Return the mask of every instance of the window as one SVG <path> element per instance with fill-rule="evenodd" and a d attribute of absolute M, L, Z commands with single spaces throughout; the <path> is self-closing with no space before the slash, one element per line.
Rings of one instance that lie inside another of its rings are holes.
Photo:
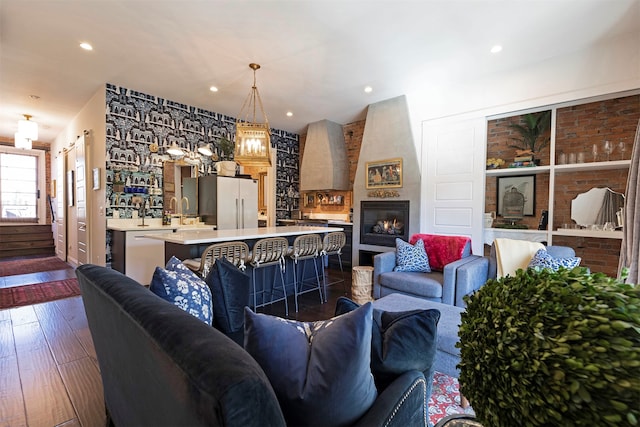
<path fill-rule="evenodd" d="M 0 153 L 0 220 L 4 222 L 38 222 L 38 200 L 39 196 L 38 183 L 38 164 L 39 156 L 37 152 L 32 154 L 21 153 L 2 149 Z"/>

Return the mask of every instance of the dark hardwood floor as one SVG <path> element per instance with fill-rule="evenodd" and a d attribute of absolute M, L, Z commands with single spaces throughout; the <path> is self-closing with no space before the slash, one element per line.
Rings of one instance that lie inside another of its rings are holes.
<path fill-rule="evenodd" d="M 81 297 L 75 297 L 29 306 L 0 310 L 0 427 L 30 427 L 77 426 L 90 427 L 103 426 L 105 422 L 105 413 L 100 373 Z M 293 309 L 293 297 L 289 298 L 290 318 L 306 321 L 325 319 L 333 316 L 336 300 L 351 289 L 351 271 L 345 271 L 345 283 L 335 283 L 328 288 L 328 303 L 321 304 L 318 292 L 307 293 L 299 297 L 300 309 L 297 314 Z M 75 277 L 74 269 L 70 269 L 15 276 L 0 277 L 0 287 L 15 286 Z M 284 302 L 261 308 L 258 311 L 284 317 Z M 329 281 L 334 282 L 342 278 L 339 270 L 328 269 Z"/>

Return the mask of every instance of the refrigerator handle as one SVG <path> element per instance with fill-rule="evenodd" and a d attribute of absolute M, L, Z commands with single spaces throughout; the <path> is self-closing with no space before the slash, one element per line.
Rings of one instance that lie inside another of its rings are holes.
<path fill-rule="evenodd" d="M 238 229 L 239 223 L 239 200 L 240 199 L 236 198 L 236 229 Z"/>
<path fill-rule="evenodd" d="M 243 197 L 241 204 L 242 202 L 242 208 L 241 212 L 242 216 L 241 215 L 242 221 L 242 227 L 244 230 L 245 226 L 244 222 L 245 214 L 244 209 L 245 211 L 244 203 L 244 199 Z"/>

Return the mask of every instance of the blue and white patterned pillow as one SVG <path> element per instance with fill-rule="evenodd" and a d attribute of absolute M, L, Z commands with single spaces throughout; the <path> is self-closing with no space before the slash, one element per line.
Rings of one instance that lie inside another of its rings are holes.
<path fill-rule="evenodd" d="M 212 324 L 213 316 L 212 296 L 209 288 L 205 282 L 178 260 L 172 258 L 167 264 L 167 269 L 160 267 L 156 267 L 150 286 L 150 290 L 157 295 L 210 325 Z"/>
<path fill-rule="evenodd" d="M 528 265 L 529 268 L 537 267 L 544 268 L 549 268 L 556 271 L 561 267 L 569 269 L 579 266 L 581 259 L 580 257 L 559 258 L 555 258 L 548 253 L 545 249 L 539 249 L 536 253 L 532 258 Z"/>
<path fill-rule="evenodd" d="M 431 272 L 428 256 L 424 247 L 424 243 L 422 239 L 419 239 L 413 246 L 399 238 L 396 238 L 396 266 L 393 271 L 406 272 Z"/>

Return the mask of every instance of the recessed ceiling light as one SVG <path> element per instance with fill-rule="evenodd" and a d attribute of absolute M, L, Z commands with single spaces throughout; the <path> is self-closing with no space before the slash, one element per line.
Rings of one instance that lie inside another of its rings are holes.
<path fill-rule="evenodd" d="M 40 96 L 36 95 L 32 95 L 34 94 L 30 95 L 29 94 L 29 98 L 33 100 L 39 100 L 40 98 Z"/>
<path fill-rule="evenodd" d="M 287 117 L 292 117 L 293 115 L 294 114 L 290 111 L 289 111 L 286 113 Z"/>
<path fill-rule="evenodd" d="M 215 86 L 212 86 L 208 89 L 212 92 L 217 92 L 218 90 L 219 89 Z"/>
<path fill-rule="evenodd" d="M 502 51 L 502 46 L 500 45 L 495 45 L 491 48 L 490 52 L 493 53 L 498 53 Z"/>
<path fill-rule="evenodd" d="M 81 44 L 80 42 L 80 47 L 85 50 L 89 51 L 93 50 L 93 49 L 92 45 L 86 42 L 82 42 Z"/>
<path fill-rule="evenodd" d="M 364 88 L 364 92 L 366 93 L 370 93 L 374 90 L 373 89 L 371 86 L 367 86 Z"/>

